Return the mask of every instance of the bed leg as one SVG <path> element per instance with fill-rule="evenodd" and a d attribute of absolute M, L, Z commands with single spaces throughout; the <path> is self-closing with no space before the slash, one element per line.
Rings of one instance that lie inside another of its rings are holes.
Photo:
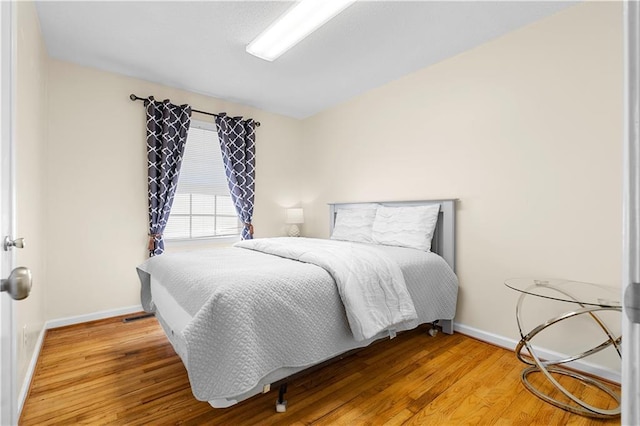
<path fill-rule="evenodd" d="M 451 334 L 450 335 L 454 333 L 454 327 L 453 320 L 440 320 L 440 324 L 442 328 L 443 333 L 447 334 Z"/>
<path fill-rule="evenodd" d="M 287 402 L 284 398 L 284 394 L 286 393 L 287 389 L 287 383 L 283 383 L 285 384 L 280 385 L 278 397 L 278 399 L 276 402 L 276 412 L 283 413 L 281 412 L 286 412 Z"/>

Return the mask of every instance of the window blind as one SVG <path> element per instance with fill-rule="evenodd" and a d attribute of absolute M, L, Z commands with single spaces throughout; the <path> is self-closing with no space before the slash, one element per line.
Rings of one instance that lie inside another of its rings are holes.
<path fill-rule="evenodd" d="M 237 235 L 242 231 L 230 196 L 217 134 L 215 124 L 192 121 L 188 134 L 177 188 L 169 220 L 163 236 L 167 239 L 189 239 Z"/>

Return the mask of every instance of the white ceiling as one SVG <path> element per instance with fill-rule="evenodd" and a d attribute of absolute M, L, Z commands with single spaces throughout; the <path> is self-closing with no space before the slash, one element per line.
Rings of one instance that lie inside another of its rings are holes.
<path fill-rule="evenodd" d="M 274 20 L 291 6 L 292 2 L 256 1 L 145 2 L 47 1 L 37 3 L 42 32 L 49 55 L 55 58 L 130 76 L 247 105 L 297 118 L 307 117 L 373 88 L 472 48 L 508 32 L 554 13 L 575 3 L 552 1 L 425 1 L 358 1 L 274 62 L 267 62 L 245 53 L 245 46 Z"/>

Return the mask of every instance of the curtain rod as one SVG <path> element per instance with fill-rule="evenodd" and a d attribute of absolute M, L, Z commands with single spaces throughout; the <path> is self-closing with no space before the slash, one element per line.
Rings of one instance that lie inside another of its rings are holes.
<path fill-rule="evenodd" d="M 209 112 L 199 110 L 191 108 L 191 111 L 194 112 L 206 115 L 217 117 L 222 116 L 219 114 L 217 114 Z M 141 98 L 134 94 L 130 94 L 129 98 L 130 98 L 131 101 L 150 101 L 150 99 L 148 98 Z M 255 121 L 256 127 L 260 127 L 260 122 Z M 242 118 L 240 117 L 233 117 L 236 118 Z"/>

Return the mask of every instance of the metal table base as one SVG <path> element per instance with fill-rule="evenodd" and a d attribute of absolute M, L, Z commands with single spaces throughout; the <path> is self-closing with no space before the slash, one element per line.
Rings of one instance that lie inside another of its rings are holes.
<path fill-rule="evenodd" d="M 526 334 L 523 330 L 521 317 L 522 305 L 524 298 L 535 294 L 524 292 L 519 297 L 516 311 L 516 315 L 521 338 L 515 350 L 518 359 L 524 363 L 531 366 L 524 369 L 521 375 L 521 379 L 525 387 L 532 393 L 543 400 L 565 410 L 584 416 L 599 418 L 612 418 L 620 415 L 620 396 L 601 381 L 561 366 L 563 364 L 584 358 L 611 346 L 615 348 L 619 356 L 621 356 L 621 336 L 616 337 L 597 314 L 598 311 L 616 311 L 621 312 L 621 308 L 617 306 L 586 306 L 567 292 L 553 287 L 564 296 L 565 301 L 575 302 L 580 308 L 563 314 L 539 325 Z M 554 324 L 581 315 L 587 315 L 596 323 L 606 336 L 605 340 L 600 344 L 582 353 L 557 360 L 541 360 L 530 341 L 538 334 Z M 564 375 L 580 381 L 585 384 L 595 387 L 607 394 L 618 404 L 614 409 L 599 408 L 589 404 L 570 392 L 553 377 L 552 373 Z M 528 376 L 536 371 L 543 374 L 548 382 L 571 401 L 576 404 L 568 404 L 540 391 L 531 384 Z M 527 353 L 523 353 L 524 348 Z"/>

